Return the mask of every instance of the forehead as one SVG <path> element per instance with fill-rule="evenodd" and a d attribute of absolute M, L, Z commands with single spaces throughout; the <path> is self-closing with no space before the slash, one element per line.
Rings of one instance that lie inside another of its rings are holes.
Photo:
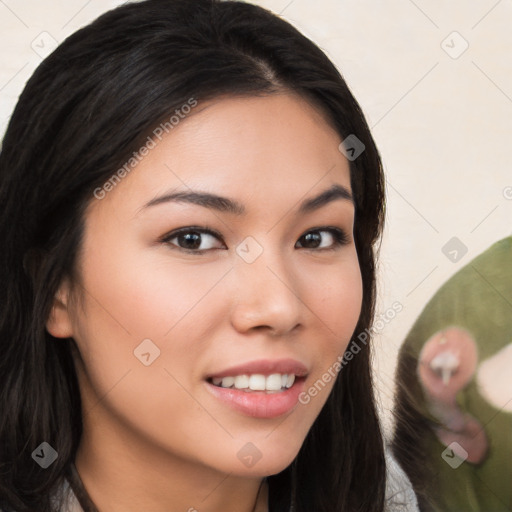
<path fill-rule="evenodd" d="M 123 179 L 113 187 L 95 207 L 104 208 L 123 205 L 138 208 L 159 194 L 175 189 L 185 190 L 189 188 L 236 197 L 243 203 L 252 201 L 264 206 L 276 201 L 282 204 L 288 198 L 296 201 L 307 196 L 308 192 L 323 190 L 333 183 L 340 183 L 350 190 L 350 176 L 348 162 L 338 148 L 341 138 L 319 110 L 298 95 L 282 93 L 259 97 L 226 97 L 201 103 L 160 139 L 152 136 L 153 146 Z"/>

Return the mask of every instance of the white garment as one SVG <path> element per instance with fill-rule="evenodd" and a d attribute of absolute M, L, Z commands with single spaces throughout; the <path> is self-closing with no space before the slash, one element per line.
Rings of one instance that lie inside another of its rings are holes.
<path fill-rule="evenodd" d="M 419 512 L 418 502 L 410 481 L 405 473 L 392 454 L 389 448 L 385 452 L 387 471 L 386 491 L 385 496 L 386 497 L 385 512 Z"/>

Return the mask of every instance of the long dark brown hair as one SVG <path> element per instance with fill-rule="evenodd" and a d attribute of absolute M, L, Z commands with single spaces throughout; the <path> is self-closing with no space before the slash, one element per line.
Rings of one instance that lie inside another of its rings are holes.
<path fill-rule="evenodd" d="M 3 210 L 0 222 L 0 457 L 0 507 L 21 512 L 52 512 L 59 509 L 49 498 L 67 478 L 87 501 L 87 492 L 72 474 L 73 463 L 82 432 L 80 392 L 72 359 L 74 339 L 55 339 L 44 329 L 55 294 L 63 277 L 76 278 L 76 257 L 82 242 L 84 212 L 97 187 L 101 187 L 141 144 L 158 123 L 193 98 L 200 102 L 226 95 L 263 95 L 285 90 L 295 91 L 324 112 L 343 140 L 354 133 L 366 150 L 350 164 L 351 185 L 355 201 L 354 237 L 363 280 L 363 307 L 353 336 L 368 330 L 374 318 L 376 242 L 380 239 L 384 220 L 384 187 L 381 160 L 360 107 L 336 67 L 317 46 L 281 18 L 260 7 L 242 2 L 211 0 L 148 0 L 119 6 L 70 36 L 38 67 L 22 92 L 6 131 L 0 156 L 0 202 Z M 374 401 L 369 343 L 339 374 L 331 394 L 292 464 L 279 474 L 268 476 L 271 511 L 287 511 L 293 501 L 295 512 L 324 512 L 343 511 L 376 512 L 383 511 L 386 473 L 382 435 Z M 44 440 L 58 451 L 58 459 L 45 470 L 33 461 L 31 453 Z"/>

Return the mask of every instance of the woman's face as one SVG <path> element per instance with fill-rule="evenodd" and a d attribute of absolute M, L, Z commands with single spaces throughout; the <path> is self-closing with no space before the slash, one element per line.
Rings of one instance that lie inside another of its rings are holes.
<path fill-rule="evenodd" d="M 238 475 L 269 475 L 280 471 L 292 462 L 333 386 L 332 367 L 346 347 L 358 321 L 362 299 L 362 283 L 353 234 L 354 215 L 348 162 L 338 148 L 341 139 L 318 112 L 298 96 L 283 94 L 255 98 L 226 98 L 201 104 L 161 139 L 128 175 L 100 200 L 93 197 L 86 215 L 84 239 L 79 264 L 81 304 L 67 300 L 67 313 L 54 313 L 47 324 L 51 334 L 74 337 L 82 360 L 76 362 L 84 408 L 84 440 L 93 430 L 101 431 L 105 450 L 118 457 L 159 456 Z M 307 392 L 317 382 L 317 392 L 314 397 Z M 321 195 L 336 186 L 336 191 L 326 196 Z"/>

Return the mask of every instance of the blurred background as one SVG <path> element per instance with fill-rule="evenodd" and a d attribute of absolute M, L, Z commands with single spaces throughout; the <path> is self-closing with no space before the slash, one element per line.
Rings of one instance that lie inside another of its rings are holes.
<path fill-rule="evenodd" d="M 512 99 L 512 2 L 504 0 L 386 0 L 259 0 L 253 2 L 283 16 L 319 45 L 337 65 L 364 111 L 382 156 L 387 178 L 387 217 L 379 264 L 379 296 L 377 309 L 375 371 L 379 401 L 386 431 L 391 427 L 392 385 L 399 346 L 428 300 L 447 279 L 494 242 L 512 233 L 512 173 L 511 169 Z M 13 108 L 25 83 L 42 59 L 70 34 L 106 11 L 125 2 L 109 0 L 0 0 L 0 130 L 3 134 Z"/>

